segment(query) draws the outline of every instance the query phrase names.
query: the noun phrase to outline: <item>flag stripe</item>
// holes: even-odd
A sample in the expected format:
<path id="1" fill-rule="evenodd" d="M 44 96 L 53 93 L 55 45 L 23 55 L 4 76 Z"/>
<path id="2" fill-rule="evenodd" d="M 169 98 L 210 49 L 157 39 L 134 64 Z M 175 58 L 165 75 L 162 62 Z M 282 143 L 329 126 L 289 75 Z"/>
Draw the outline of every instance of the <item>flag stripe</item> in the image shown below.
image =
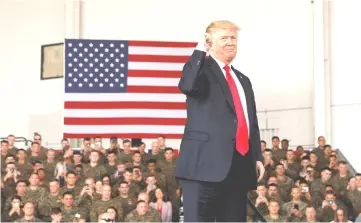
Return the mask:
<path id="1" fill-rule="evenodd" d="M 192 54 L 194 50 L 194 48 L 181 48 L 161 47 L 152 47 L 134 46 L 129 46 L 129 54 L 132 55 L 162 55 L 181 56 L 188 56 Z"/>
<path id="2" fill-rule="evenodd" d="M 64 96 L 64 100 L 69 102 L 72 101 L 80 101 L 95 102 L 99 101 L 100 102 L 105 101 L 103 102 L 112 101 L 120 102 L 129 101 L 136 101 L 153 102 L 151 101 L 160 102 L 185 102 L 187 96 L 180 94 L 169 94 L 147 93 L 127 93 L 123 94 L 115 93 L 101 93 L 97 94 L 89 93 L 66 93 Z"/>
<path id="3" fill-rule="evenodd" d="M 179 134 L 159 133 L 119 133 L 116 132 L 112 133 L 106 133 L 92 134 L 72 133 L 64 133 L 64 138 L 78 138 L 89 137 L 93 138 L 98 136 L 102 138 L 109 138 L 113 137 L 124 138 L 129 138 L 127 139 L 134 138 L 139 138 L 154 139 L 161 135 L 165 137 L 167 139 L 182 139 L 183 135 L 184 134 Z"/>
<path id="4" fill-rule="evenodd" d="M 169 94 L 180 93 L 180 89 L 179 91 L 178 87 L 166 86 L 128 86 L 127 91 L 131 93 L 154 93 Z"/>
<path id="5" fill-rule="evenodd" d="M 135 117 L 141 118 L 145 117 L 146 118 L 186 118 L 187 116 L 186 110 L 181 110 L 159 109 L 67 109 L 67 107 L 64 111 L 64 117 L 93 118 L 111 118 L 122 117 L 137 118 Z"/>
<path id="6" fill-rule="evenodd" d="M 182 118 L 130 118 L 126 117 L 128 118 L 65 118 L 64 120 L 64 124 L 67 125 L 163 125 L 167 126 L 172 125 L 183 125 L 183 127 L 186 123 L 186 119 Z"/>
<path id="7" fill-rule="evenodd" d="M 147 46 L 158 47 L 164 47 L 181 48 L 193 48 L 197 46 L 197 43 L 191 42 L 172 42 L 154 41 L 129 41 L 129 45 L 132 46 L 142 46 L 149 47 Z"/>
<path id="8" fill-rule="evenodd" d="M 184 63 L 171 63 L 153 62 L 135 62 L 129 61 L 128 65 L 128 69 L 131 70 L 138 70 L 142 69 L 147 70 L 154 70 L 173 71 L 182 71 L 183 69 Z"/>
<path id="9" fill-rule="evenodd" d="M 182 73 L 180 72 L 182 71 L 173 71 L 155 70 L 129 70 L 128 72 L 128 76 L 129 78 L 134 77 L 143 77 L 160 78 L 181 78 Z"/>
<path id="10" fill-rule="evenodd" d="M 144 102 L 140 101 L 128 102 L 88 102 L 81 101 L 77 102 L 65 102 L 64 108 L 69 109 L 171 109 L 186 109 L 186 105 L 185 103 L 173 102 Z"/>
<path id="11" fill-rule="evenodd" d="M 173 86 L 178 88 L 178 84 L 179 80 L 178 78 L 160 78 L 142 77 L 129 77 L 128 80 L 128 85 L 133 86 Z"/>
<path id="12" fill-rule="evenodd" d="M 115 132 L 120 133 L 154 133 L 158 134 L 162 133 L 181 134 L 182 134 L 184 130 L 184 126 L 180 126 L 174 125 L 170 126 L 166 125 L 114 125 L 85 125 L 87 126 L 79 125 L 64 125 L 64 132 L 74 133 L 93 134 L 111 133 Z"/>
<path id="13" fill-rule="evenodd" d="M 173 63 L 186 63 L 189 58 L 189 56 L 173 56 L 155 55 L 134 55 L 130 54 L 129 57 L 128 56 L 130 62 L 154 62 Z"/>

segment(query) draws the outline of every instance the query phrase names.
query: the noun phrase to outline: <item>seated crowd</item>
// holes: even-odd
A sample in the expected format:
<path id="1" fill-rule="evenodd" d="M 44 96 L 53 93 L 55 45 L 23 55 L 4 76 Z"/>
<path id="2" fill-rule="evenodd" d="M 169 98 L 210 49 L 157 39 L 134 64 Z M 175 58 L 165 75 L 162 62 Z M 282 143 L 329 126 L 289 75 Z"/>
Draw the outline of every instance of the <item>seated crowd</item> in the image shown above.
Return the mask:
<path id="1" fill-rule="evenodd" d="M 272 149 L 266 149 L 266 142 L 262 141 L 262 149 L 264 160 L 264 164 L 266 172 L 263 181 L 259 183 L 256 191 L 249 192 L 249 196 L 259 211 L 265 218 L 269 222 L 338 222 L 361 221 L 361 174 L 350 175 L 347 163 L 338 159 L 339 157 L 336 151 L 334 151 L 330 145 L 327 145 L 323 136 L 318 137 L 318 142 L 319 146 L 311 151 L 304 151 L 302 146 L 297 147 L 296 151 L 289 149 L 289 142 L 286 138 L 280 142 L 279 137 L 275 136 L 272 139 Z M 255 211 L 249 208 L 248 215 L 248 221 L 253 221 L 255 216 Z"/>
<path id="2" fill-rule="evenodd" d="M 71 148 L 67 139 L 61 141 L 62 151 L 44 148 L 40 134 L 34 134 L 33 142 L 30 148 L 21 149 L 14 146 L 14 136 L 10 134 L 7 140 L 1 141 L 1 154 L 2 222 L 36 222 L 40 221 L 53 222 L 114 222 L 118 221 L 133 222 L 180 222 L 181 192 L 181 183 L 174 176 L 176 157 L 173 149 L 165 146 L 165 138 L 161 136 L 151 144 L 151 152 L 145 153 L 146 144 L 140 143 L 137 151 L 131 151 L 131 141 L 124 139 L 120 147 L 117 138 L 112 138 L 110 148 L 103 148 L 101 137 L 84 138 L 81 150 L 77 151 Z M 347 165 L 344 161 L 338 161 L 338 155 L 325 141 L 324 137 L 319 137 L 319 146 L 309 153 L 299 146 L 296 151 L 289 150 L 287 140 L 282 140 L 280 149 L 280 139 L 276 135 L 272 140 L 272 149 L 267 149 L 266 143 L 262 141 L 262 149 L 266 171 L 263 181 L 259 183 L 256 191 L 250 191 L 249 196 L 261 214 L 270 222 L 313 222 L 317 221 L 328 222 L 347 222 L 361 216 L 361 175 L 350 176 Z M 253 208 L 248 208 L 248 221 L 255 221 L 257 216 Z"/>

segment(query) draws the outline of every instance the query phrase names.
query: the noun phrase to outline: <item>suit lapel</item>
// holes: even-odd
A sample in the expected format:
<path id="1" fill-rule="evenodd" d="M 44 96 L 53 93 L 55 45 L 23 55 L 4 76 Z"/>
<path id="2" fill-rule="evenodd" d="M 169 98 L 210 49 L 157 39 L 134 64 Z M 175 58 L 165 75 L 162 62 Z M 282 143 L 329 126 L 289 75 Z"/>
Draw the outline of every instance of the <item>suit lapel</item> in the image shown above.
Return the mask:
<path id="1" fill-rule="evenodd" d="M 224 95 L 230 107 L 235 111 L 234 104 L 230 89 L 226 80 L 221 69 L 214 59 L 210 57 L 208 59 L 208 64 L 211 72 L 216 78 L 220 84 L 221 87 Z"/>

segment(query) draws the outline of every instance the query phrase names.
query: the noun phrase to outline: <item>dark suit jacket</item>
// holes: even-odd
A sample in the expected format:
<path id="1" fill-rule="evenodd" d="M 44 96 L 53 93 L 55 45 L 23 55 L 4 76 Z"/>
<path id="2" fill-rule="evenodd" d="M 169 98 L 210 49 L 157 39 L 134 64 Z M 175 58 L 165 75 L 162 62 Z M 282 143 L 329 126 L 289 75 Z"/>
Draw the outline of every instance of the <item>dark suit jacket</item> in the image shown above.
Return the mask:
<path id="1" fill-rule="evenodd" d="M 211 57 L 205 60 L 205 52 L 195 50 L 190 59 L 183 68 L 182 77 L 179 82 L 179 88 L 187 97 L 186 101 L 187 109 L 187 120 L 176 166 L 176 178 L 183 179 L 196 180 L 210 182 L 219 182 L 225 179 L 230 169 L 235 146 L 235 140 L 237 125 L 237 120 L 232 97 L 228 84 L 217 62 Z M 249 137 L 250 152 L 253 156 L 247 156 L 252 158 L 253 167 L 256 168 L 256 161 L 263 161 L 261 150 L 260 139 L 256 107 L 253 90 L 249 79 L 244 74 L 232 68 L 242 85 L 246 96 L 249 125 L 250 130 Z M 257 177 L 251 177 L 252 181 Z"/>

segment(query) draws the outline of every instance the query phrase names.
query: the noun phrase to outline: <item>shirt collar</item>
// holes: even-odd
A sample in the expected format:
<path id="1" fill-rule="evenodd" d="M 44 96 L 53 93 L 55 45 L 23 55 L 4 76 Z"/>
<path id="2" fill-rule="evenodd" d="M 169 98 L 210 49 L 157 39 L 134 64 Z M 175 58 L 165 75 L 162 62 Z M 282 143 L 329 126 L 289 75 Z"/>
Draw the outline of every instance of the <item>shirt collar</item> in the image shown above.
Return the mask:
<path id="1" fill-rule="evenodd" d="M 224 70 L 225 64 L 221 61 L 216 58 L 215 56 L 211 54 L 210 56 L 215 60 L 221 69 L 223 72 Z M 227 66 L 231 66 L 229 67 L 232 68 L 232 62 Z"/>

